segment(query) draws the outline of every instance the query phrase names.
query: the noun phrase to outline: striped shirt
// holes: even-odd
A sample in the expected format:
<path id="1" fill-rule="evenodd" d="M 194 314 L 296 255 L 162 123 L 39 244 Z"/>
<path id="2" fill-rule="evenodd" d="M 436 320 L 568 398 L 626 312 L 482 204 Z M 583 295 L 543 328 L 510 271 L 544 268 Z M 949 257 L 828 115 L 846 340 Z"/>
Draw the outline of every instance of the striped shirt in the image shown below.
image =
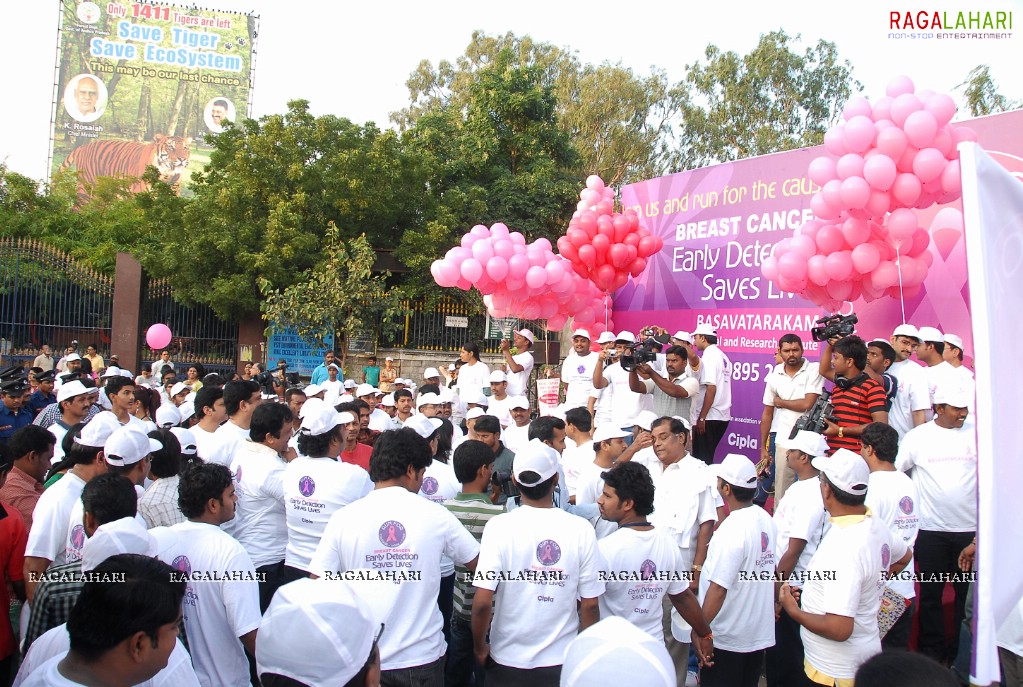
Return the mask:
<path id="1" fill-rule="evenodd" d="M 850 427 L 859 426 L 873 422 L 872 412 L 885 412 L 887 400 L 884 388 L 880 383 L 866 377 L 862 382 L 848 389 L 841 389 L 836 386 L 831 397 L 834 421 L 840 427 Z M 860 452 L 861 444 L 860 438 L 847 436 L 842 437 L 834 436 L 826 438 L 832 452 L 840 448 L 846 448 L 856 453 Z"/>
<path id="2" fill-rule="evenodd" d="M 480 493 L 459 493 L 452 499 L 445 501 L 443 505 L 449 510 L 474 537 L 477 542 L 481 541 L 484 529 L 488 521 L 495 516 L 506 511 L 504 506 L 492 504 L 488 495 Z M 455 580 L 453 613 L 468 621 L 471 617 L 475 588 L 472 583 L 472 573 L 463 565 L 456 565 L 455 570 L 456 576 Z"/>

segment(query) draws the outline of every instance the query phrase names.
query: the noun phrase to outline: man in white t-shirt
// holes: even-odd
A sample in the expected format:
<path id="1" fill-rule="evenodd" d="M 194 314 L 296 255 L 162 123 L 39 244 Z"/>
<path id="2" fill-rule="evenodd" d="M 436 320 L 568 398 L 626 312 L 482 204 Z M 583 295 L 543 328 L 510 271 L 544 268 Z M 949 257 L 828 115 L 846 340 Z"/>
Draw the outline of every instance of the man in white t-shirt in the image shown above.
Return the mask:
<path id="1" fill-rule="evenodd" d="M 871 423 L 861 434 L 861 454 L 870 469 L 866 504 L 877 519 L 887 525 L 893 537 L 900 537 L 910 549 L 914 548 L 919 529 L 919 516 L 917 510 L 919 503 L 917 488 L 912 479 L 895 467 L 895 462 L 899 448 L 898 434 L 891 426 L 881 423 Z M 913 577 L 913 563 L 911 559 L 904 572 L 887 581 L 885 586 L 906 600 L 907 604 L 903 613 L 882 639 L 882 645 L 885 650 L 907 650 L 912 626 L 912 609 L 916 595 Z"/>
<path id="2" fill-rule="evenodd" d="M 718 338 L 716 330 L 708 323 L 697 325 L 694 335 L 695 346 L 701 353 L 699 376 L 701 389 L 704 393 L 702 403 L 699 408 L 693 430 L 693 455 L 709 465 L 713 463 L 716 449 L 726 431 L 731 418 L 731 395 L 732 365 L 730 359 L 717 345 Z"/>
<path id="3" fill-rule="evenodd" d="M 209 457 L 200 455 L 205 461 L 230 466 L 239 444 L 248 439 L 251 416 L 255 409 L 263 400 L 259 384 L 253 380 L 228 382 L 224 387 L 223 400 L 228 420 L 214 432 L 214 446 Z"/>
<path id="4" fill-rule="evenodd" d="M 963 362 L 964 356 L 964 343 L 961 337 L 957 335 L 946 333 L 943 338 L 945 345 L 943 352 L 943 357 L 953 367 L 955 371 L 967 377 L 972 380 L 975 377 L 973 371 L 966 367 Z"/>
<path id="5" fill-rule="evenodd" d="M 780 460 L 776 450 L 777 443 L 783 439 L 788 439 L 794 425 L 802 413 L 808 410 L 818 398 L 823 390 L 824 380 L 819 371 L 819 363 L 808 361 L 803 354 L 803 345 L 798 335 L 791 333 L 782 336 L 779 340 L 778 354 L 783 362 L 776 366 L 766 375 L 762 417 L 760 423 L 760 458 L 772 466 L 775 501 L 780 501 L 789 485 L 793 482 L 795 475 L 787 465 L 783 453 Z"/>
<path id="6" fill-rule="evenodd" d="M 160 354 L 159 358 L 151 364 L 151 373 L 154 378 L 162 381 L 162 371 L 167 368 L 174 372 L 175 367 L 174 363 L 170 360 L 170 352 L 164 349 Z"/>
<path id="7" fill-rule="evenodd" d="M 299 457 L 287 464 L 283 477 L 283 487 L 288 533 L 284 577 L 287 582 L 309 573 L 312 558 L 333 514 L 362 498 L 372 490 L 369 474 L 361 467 L 352 463 L 336 460 L 345 444 L 348 426 L 356 420 L 351 412 L 340 412 L 320 402 L 307 402 L 303 410 L 304 417 L 297 439 Z"/>
<path id="8" fill-rule="evenodd" d="M 592 387 L 593 369 L 598 363 L 598 354 L 591 350 L 591 344 L 590 333 L 584 329 L 578 329 L 573 332 L 572 339 L 572 350 L 563 361 L 561 368 L 561 379 L 565 386 L 565 408 L 587 407 Z"/>
<path id="9" fill-rule="evenodd" d="M 108 468 L 104 459 L 103 448 L 107 440 L 119 426 L 113 414 L 101 413 L 84 427 L 74 443 L 67 457 L 73 461 L 71 469 L 63 477 L 42 493 L 33 512 L 33 521 L 25 553 L 25 582 L 27 598 L 31 602 L 40 576 L 51 563 L 62 564 L 66 562 L 66 548 L 71 513 L 80 497 L 85 484 L 96 476 L 106 473 Z"/>
<path id="10" fill-rule="evenodd" d="M 417 496 L 432 457 L 428 442 L 413 429 L 404 428 L 383 433 L 376 441 L 371 467 L 376 487 L 366 497 L 340 510 L 331 517 L 310 565 L 312 574 L 329 579 L 350 570 L 367 568 L 393 573 L 393 583 L 399 586 L 394 611 L 386 617 L 387 630 L 379 641 L 382 660 L 381 684 L 389 685 L 403 679 L 418 685 L 437 687 L 443 686 L 445 644 L 442 631 L 443 623 L 437 600 L 440 584 L 440 567 L 442 554 L 470 569 L 475 569 L 479 547 L 475 539 L 445 507 Z"/>
<path id="11" fill-rule="evenodd" d="M 652 365 L 645 363 L 636 366 L 629 372 L 630 386 L 631 390 L 641 394 L 652 396 L 653 413 L 658 417 L 669 416 L 676 416 L 689 419 L 692 411 L 692 401 L 700 387 L 698 379 L 694 376 L 687 374 L 687 355 L 684 348 L 673 346 L 665 354 L 664 372 L 667 376 L 662 376 Z"/>
<path id="12" fill-rule="evenodd" d="M 958 555 L 975 537 L 977 525 L 977 447 L 975 431 L 964 427 L 972 400 L 970 391 L 947 384 L 935 390 L 935 419 L 915 428 L 903 437 L 895 465 L 901 471 L 909 473 L 917 489 L 919 498 L 919 529 L 915 549 L 918 571 L 922 576 L 953 575 L 958 571 Z M 945 584 L 929 583 L 920 585 L 918 618 L 920 628 L 919 651 L 941 662 L 953 660 L 958 650 L 958 632 L 945 636 L 942 598 Z M 955 594 L 955 628 L 960 627 L 965 611 L 965 597 L 968 587 L 966 580 L 951 583 Z"/>
<path id="13" fill-rule="evenodd" d="M 944 359 L 944 335 L 934 327 L 920 327 L 919 332 L 921 342 L 917 350 L 917 357 L 925 365 L 923 369 L 928 388 L 929 406 L 924 415 L 929 422 L 934 416 L 933 406 L 936 390 L 942 386 L 949 386 L 966 390 L 970 398 L 969 411 L 964 426 L 969 431 L 974 431 L 974 415 L 975 411 L 973 402 L 974 382 L 972 378 L 963 375 Z"/>
<path id="14" fill-rule="evenodd" d="M 491 393 L 487 410 L 487 414 L 497 417 L 503 427 L 508 427 L 512 422 L 510 404 L 515 397 L 508 394 L 507 390 L 509 385 L 506 373 L 500 370 L 491 371 L 489 380 Z"/>
<path id="15" fill-rule="evenodd" d="M 530 375 L 534 366 L 534 360 L 531 349 L 535 342 L 535 337 L 529 329 L 523 329 L 513 332 L 513 341 L 502 340 L 501 349 L 504 357 L 508 381 L 508 393 L 512 396 L 518 396 L 527 394 Z M 519 352 L 513 356 L 511 352 L 512 343 Z"/>
<path id="16" fill-rule="evenodd" d="M 64 454 L 62 442 L 67 432 L 73 425 L 83 421 L 88 415 L 92 402 L 89 396 L 96 389 L 87 387 L 78 380 L 73 380 L 62 385 L 57 394 L 57 404 L 60 409 L 60 418 L 46 429 L 55 436 L 55 442 L 53 456 L 53 463 L 63 460 Z"/>
<path id="17" fill-rule="evenodd" d="M 785 612 L 800 624 L 805 656 L 805 674 L 815 684 L 850 686 L 860 664 L 881 651 L 877 616 L 886 574 L 899 573 L 913 555 L 900 537 L 892 537 L 886 525 L 875 518 L 865 503 L 869 480 L 869 469 L 862 457 L 846 449 L 838 449 L 832 456 L 815 458 L 811 464 L 820 471 L 821 493 L 831 526 L 808 565 L 805 582 L 801 591 L 794 593 L 789 584 L 782 584 L 780 602 Z"/>
<path id="18" fill-rule="evenodd" d="M 474 584 L 477 589 L 473 603 L 472 625 L 476 660 L 487 669 L 486 684 L 492 687 L 510 687 L 527 684 L 537 687 L 557 687 L 567 647 L 578 632 L 599 620 L 598 598 L 605 589 L 598 573 L 603 567 L 593 529 L 587 521 L 554 507 L 553 496 L 558 477 L 558 451 L 538 440 L 532 440 L 515 456 L 512 475 L 521 492 L 521 505 L 513 511 L 491 518 L 484 530 Z"/>
<path id="19" fill-rule="evenodd" d="M 613 350 L 604 350 L 598 355 L 599 361 L 593 370 L 593 389 L 611 393 L 610 406 L 610 422 L 621 427 L 628 427 L 631 419 L 636 417 L 642 409 L 641 404 L 642 395 L 631 390 L 630 373 L 621 366 L 621 358 L 635 342 L 635 335 L 629 331 L 621 331 L 615 337 L 615 345 Z M 613 358 L 617 361 L 604 368 L 604 362 Z"/>
<path id="20" fill-rule="evenodd" d="M 711 631 L 696 597 L 689 588 L 689 572 L 674 541 L 648 521 L 653 505 L 655 489 L 648 470 L 637 463 L 625 462 L 603 473 L 603 490 L 599 500 L 601 517 L 618 525 L 618 530 L 598 542 L 598 547 L 607 566 L 602 575 L 606 582 L 605 592 L 599 599 L 601 617 L 618 616 L 625 618 L 660 641 L 664 641 L 662 601 L 666 597 L 686 622 L 694 628 L 692 632 L 693 646 L 701 663 L 713 660 L 713 645 Z"/>
<path id="21" fill-rule="evenodd" d="M 513 452 L 524 446 L 529 441 L 528 434 L 530 419 L 530 409 L 528 399 L 522 396 L 512 397 L 509 403 L 509 409 L 513 419 L 502 431 L 501 438 L 507 448 Z"/>
<path id="22" fill-rule="evenodd" d="M 613 467 L 628 447 L 624 438 L 631 436 L 631 432 L 610 425 L 595 428 L 592 441 L 594 457 L 592 461 L 579 466 L 575 499 L 574 503 L 578 505 L 596 504 L 603 491 L 603 480 L 601 476 L 603 472 Z M 598 523 L 598 535 L 598 539 L 615 529 L 612 527 L 599 527 L 603 523 Z M 605 525 L 610 524 L 603 521 Z"/>
<path id="23" fill-rule="evenodd" d="M 827 516 L 821 494 L 818 470 L 811 464 L 814 458 L 826 456 L 830 447 L 822 435 L 801 429 L 792 440 L 787 433 L 778 437 L 777 446 L 789 468 L 797 478 L 786 492 L 785 497 L 776 503 L 774 519 L 777 530 L 777 553 L 776 598 L 782 582 L 787 581 L 792 589 L 797 590 L 803 587 L 807 567 L 826 530 Z M 801 685 L 806 683 L 803 646 L 798 623 L 776 604 L 775 646 L 766 651 L 766 673 L 769 685 Z"/>
<path id="24" fill-rule="evenodd" d="M 566 447 L 562 454 L 562 465 L 566 483 L 564 486 L 571 498 L 575 497 L 580 470 L 594 459 L 593 443 L 592 436 L 594 431 L 592 417 L 588 410 L 583 407 L 569 408 L 565 414 Z"/>
<path id="25" fill-rule="evenodd" d="M 926 422 L 926 413 L 930 406 L 929 394 L 924 369 L 910 358 L 920 345 L 919 333 L 914 325 L 902 324 L 895 329 L 890 339 L 892 347 L 896 350 L 897 361 L 888 368 L 888 373 L 896 378 L 898 388 L 889 411 L 889 424 L 899 432 L 900 440 L 913 428 Z"/>
<path id="26" fill-rule="evenodd" d="M 596 423 L 604 424 L 612 421 L 611 412 L 611 392 L 610 387 L 599 389 L 593 387 L 592 375 L 588 383 L 590 391 L 587 406 Z M 600 347 L 594 367 L 602 366 L 606 369 L 611 360 L 617 356 L 615 340 L 615 334 L 608 331 L 603 331 L 596 341 Z M 602 359 L 599 354 L 608 351 L 608 356 Z"/>
<path id="27" fill-rule="evenodd" d="M 223 398 L 223 389 L 206 385 L 196 393 L 194 404 L 196 415 L 198 422 L 190 428 L 196 440 L 197 455 L 204 460 L 209 460 L 217 444 L 215 432 L 227 418 L 226 410 Z"/>
<path id="28" fill-rule="evenodd" d="M 324 401 L 329 405 L 334 406 L 339 402 L 338 400 L 344 391 L 344 384 L 343 380 L 339 378 L 340 372 L 340 368 L 336 363 L 332 363 L 327 366 L 327 370 L 328 378 L 318 383 L 319 387 L 324 389 Z"/>
<path id="29" fill-rule="evenodd" d="M 219 527 L 234 518 L 237 499 L 230 469 L 218 464 L 206 463 L 191 467 L 181 475 L 179 483 L 179 506 L 188 520 L 170 528 L 177 538 L 158 556 L 180 573 L 187 582 L 187 589 L 182 609 L 188 643 L 196 673 L 202 686 L 245 687 L 249 684 L 249 662 L 245 653 L 254 657 L 256 632 L 260 622 L 259 591 L 255 567 L 242 545 Z"/>
<path id="30" fill-rule="evenodd" d="M 758 687 L 765 648 L 774 645 L 774 588 L 776 529 L 771 517 L 761 508 L 753 503 L 758 477 L 754 463 L 741 454 L 728 454 L 721 463 L 710 468 L 717 477 L 717 490 L 728 506 L 729 514 L 718 528 L 710 544 L 699 586 L 699 595 L 704 614 L 713 632 L 715 647 L 714 663 L 701 669 L 701 685 L 708 687 Z"/>

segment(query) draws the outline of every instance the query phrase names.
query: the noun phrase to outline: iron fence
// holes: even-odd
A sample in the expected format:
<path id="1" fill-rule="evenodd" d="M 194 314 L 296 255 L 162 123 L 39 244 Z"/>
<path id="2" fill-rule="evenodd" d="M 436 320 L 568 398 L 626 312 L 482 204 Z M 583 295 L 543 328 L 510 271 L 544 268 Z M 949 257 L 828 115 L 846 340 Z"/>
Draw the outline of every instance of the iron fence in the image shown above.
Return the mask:
<path id="1" fill-rule="evenodd" d="M 489 319 L 486 314 L 475 307 L 451 298 L 443 298 L 430 305 L 424 301 L 406 302 L 402 305 L 407 311 L 405 322 L 393 336 L 382 337 L 381 346 L 456 353 L 467 341 L 477 342 L 482 353 L 499 353 L 502 338 L 509 338 L 512 329 L 529 328 L 539 337 L 546 331 L 544 320 L 518 320 L 513 318 L 497 321 Z"/>

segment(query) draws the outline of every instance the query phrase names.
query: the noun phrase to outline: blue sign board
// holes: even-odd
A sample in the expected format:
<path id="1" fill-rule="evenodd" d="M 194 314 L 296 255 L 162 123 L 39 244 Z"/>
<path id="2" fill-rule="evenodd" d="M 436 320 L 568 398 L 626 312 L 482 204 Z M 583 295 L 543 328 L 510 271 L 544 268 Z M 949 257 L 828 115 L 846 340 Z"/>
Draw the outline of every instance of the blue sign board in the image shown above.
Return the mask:
<path id="1" fill-rule="evenodd" d="M 333 347 L 333 337 L 327 338 L 324 348 L 314 347 L 297 335 L 294 329 L 288 329 L 271 334 L 268 339 L 268 364 L 270 369 L 274 369 L 280 359 L 287 360 L 289 372 L 294 372 L 306 377 L 310 376 L 315 368 L 323 362 L 323 356 L 328 347 Z"/>

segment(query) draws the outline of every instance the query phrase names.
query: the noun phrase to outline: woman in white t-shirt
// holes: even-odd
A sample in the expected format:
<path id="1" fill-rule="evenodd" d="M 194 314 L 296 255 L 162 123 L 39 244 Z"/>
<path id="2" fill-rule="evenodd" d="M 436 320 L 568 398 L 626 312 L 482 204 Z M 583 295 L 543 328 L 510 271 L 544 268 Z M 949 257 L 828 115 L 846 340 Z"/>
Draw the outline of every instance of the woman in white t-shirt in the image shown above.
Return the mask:
<path id="1" fill-rule="evenodd" d="M 475 342 L 466 342 L 460 351 L 459 355 L 464 364 L 459 368 L 458 377 L 456 388 L 460 397 L 467 396 L 461 391 L 473 389 L 478 391 L 485 388 L 489 388 L 490 369 L 487 365 L 481 362 L 479 347 Z"/>

